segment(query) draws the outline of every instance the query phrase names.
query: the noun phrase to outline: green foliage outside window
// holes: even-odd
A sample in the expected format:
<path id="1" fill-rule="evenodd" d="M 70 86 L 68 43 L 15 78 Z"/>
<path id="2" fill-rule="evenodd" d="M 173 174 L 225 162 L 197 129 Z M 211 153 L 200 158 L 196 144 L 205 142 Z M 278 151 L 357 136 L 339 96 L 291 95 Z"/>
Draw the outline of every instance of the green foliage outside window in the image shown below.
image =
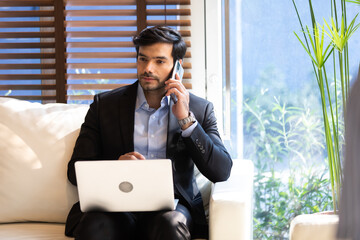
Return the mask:
<path id="1" fill-rule="evenodd" d="M 261 87 L 249 87 L 244 94 L 244 140 L 245 158 L 253 160 L 255 166 L 254 191 L 254 220 L 253 224 L 254 234 L 254 239 L 288 239 L 289 228 L 291 220 L 296 216 L 300 214 L 332 210 L 331 188 L 328 173 L 322 119 L 320 114 L 321 101 L 317 94 L 317 87 L 310 84 L 294 91 L 287 88 L 285 80 L 274 79 L 274 70 L 263 71 Z M 274 82 L 278 85 L 275 89 Z"/>

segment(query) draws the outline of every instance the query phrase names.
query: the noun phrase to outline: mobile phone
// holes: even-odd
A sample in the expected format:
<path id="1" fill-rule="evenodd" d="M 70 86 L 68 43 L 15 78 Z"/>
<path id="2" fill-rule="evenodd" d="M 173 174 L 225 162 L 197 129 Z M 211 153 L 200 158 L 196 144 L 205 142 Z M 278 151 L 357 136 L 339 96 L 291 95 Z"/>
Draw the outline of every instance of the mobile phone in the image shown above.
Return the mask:
<path id="1" fill-rule="evenodd" d="M 182 81 L 183 73 L 184 75 L 184 70 L 182 66 L 179 61 L 180 60 L 176 60 L 176 61 L 173 68 L 172 77 L 170 78 L 175 79 L 175 77 L 176 73 L 177 73 L 180 79 L 180 81 Z M 171 98 L 175 104 L 177 103 L 177 99 L 176 95 L 172 93 L 171 95 L 170 93 Z"/>

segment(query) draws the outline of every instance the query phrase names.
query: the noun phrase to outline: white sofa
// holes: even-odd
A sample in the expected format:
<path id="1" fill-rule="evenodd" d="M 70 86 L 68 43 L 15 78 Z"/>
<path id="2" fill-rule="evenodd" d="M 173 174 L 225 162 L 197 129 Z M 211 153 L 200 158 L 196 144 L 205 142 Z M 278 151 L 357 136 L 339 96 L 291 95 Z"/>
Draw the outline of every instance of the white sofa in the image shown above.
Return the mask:
<path id="1" fill-rule="evenodd" d="M 338 215 L 333 214 L 329 213 L 330 214 L 313 213 L 315 214 L 304 214 L 296 216 L 291 222 L 290 226 L 289 235 L 289 240 L 304 240 L 302 239 L 311 240 L 335 240 L 337 239 L 336 235 L 338 226 L 339 219 Z"/>
<path id="2" fill-rule="evenodd" d="M 0 97 L 0 239 L 13 240 L 17 239 L 28 240 L 46 239 L 57 240 L 70 239 L 64 236 L 64 226 L 69 209 L 78 200 L 76 188 L 69 183 L 66 176 L 67 162 L 71 156 L 74 144 L 85 115 L 88 109 L 88 105 L 72 104 L 42 104 L 8 98 Z M 252 239 L 252 202 L 253 180 L 253 166 L 250 160 L 234 160 L 234 166 L 229 181 L 212 184 L 199 174 L 197 179 L 205 200 L 205 206 L 209 211 L 210 240 L 231 240 Z"/>

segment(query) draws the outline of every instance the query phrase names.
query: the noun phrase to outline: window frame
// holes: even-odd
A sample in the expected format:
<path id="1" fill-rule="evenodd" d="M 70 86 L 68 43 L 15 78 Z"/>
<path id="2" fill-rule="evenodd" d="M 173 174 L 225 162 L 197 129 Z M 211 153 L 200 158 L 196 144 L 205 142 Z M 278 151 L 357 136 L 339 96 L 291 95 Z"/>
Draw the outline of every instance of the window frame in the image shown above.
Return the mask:
<path id="1" fill-rule="evenodd" d="M 219 131 L 225 144 L 230 151 L 233 158 L 242 158 L 243 154 L 243 123 L 242 108 L 243 102 L 242 79 L 241 21 L 241 4 L 242 0 L 205 0 L 204 1 L 205 6 L 206 52 L 205 60 L 206 64 L 206 81 L 205 85 L 206 91 L 206 98 L 214 104 L 218 125 Z M 231 26 L 231 29 L 236 29 L 236 31 L 230 31 L 230 17 L 236 14 L 235 26 Z M 230 39 L 235 37 L 238 39 L 236 45 L 231 45 Z M 237 7 L 229 9 L 231 1 Z M 236 90 L 232 89 L 235 84 Z M 221 94 L 218 93 L 221 88 Z"/>

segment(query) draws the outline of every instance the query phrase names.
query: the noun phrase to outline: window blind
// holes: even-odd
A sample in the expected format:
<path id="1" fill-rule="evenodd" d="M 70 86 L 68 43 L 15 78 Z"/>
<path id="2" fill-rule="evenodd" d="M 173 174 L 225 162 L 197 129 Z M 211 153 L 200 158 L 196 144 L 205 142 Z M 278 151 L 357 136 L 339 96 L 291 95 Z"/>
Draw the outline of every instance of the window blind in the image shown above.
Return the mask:
<path id="1" fill-rule="evenodd" d="M 63 28 L 62 2 L 49 0 L 1 0 L 0 6 L 0 94 L 28 100 L 51 100 L 59 102 L 65 102 L 65 96 L 57 93 L 64 92 L 65 87 L 64 68 L 64 45 L 63 41 L 54 41 L 63 38 L 63 31 L 57 32 L 54 30 Z M 42 93 L 47 90 L 47 94 Z"/>
<path id="2" fill-rule="evenodd" d="M 165 25 L 178 29 L 185 39 L 187 45 L 191 48 L 190 15 L 190 0 L 65 0 L 61 1 L 51 0 L 1 0 L 0 7 L 6 6 L 0 13 L 0 26 L 3 30 L 0 34 L 0 38 L 4 39 L 0 44 L 0 70 L 0 93 L 23 99 L 33 100 L 65 102 L 84 102 L 91 101 L 95 93 L 133 83 L 137 79 L 136 68 L 136 52 L 131 40 L 133 36 L 147 26 Z M 189 47 L 184 60 L 184 81 L 187 88 L 191 88 L 191 52 Z M 18 73 L 17 69 L 22 69 L 22 74 Z M 28 8 L 23 10 L 18 6 Z"/>

